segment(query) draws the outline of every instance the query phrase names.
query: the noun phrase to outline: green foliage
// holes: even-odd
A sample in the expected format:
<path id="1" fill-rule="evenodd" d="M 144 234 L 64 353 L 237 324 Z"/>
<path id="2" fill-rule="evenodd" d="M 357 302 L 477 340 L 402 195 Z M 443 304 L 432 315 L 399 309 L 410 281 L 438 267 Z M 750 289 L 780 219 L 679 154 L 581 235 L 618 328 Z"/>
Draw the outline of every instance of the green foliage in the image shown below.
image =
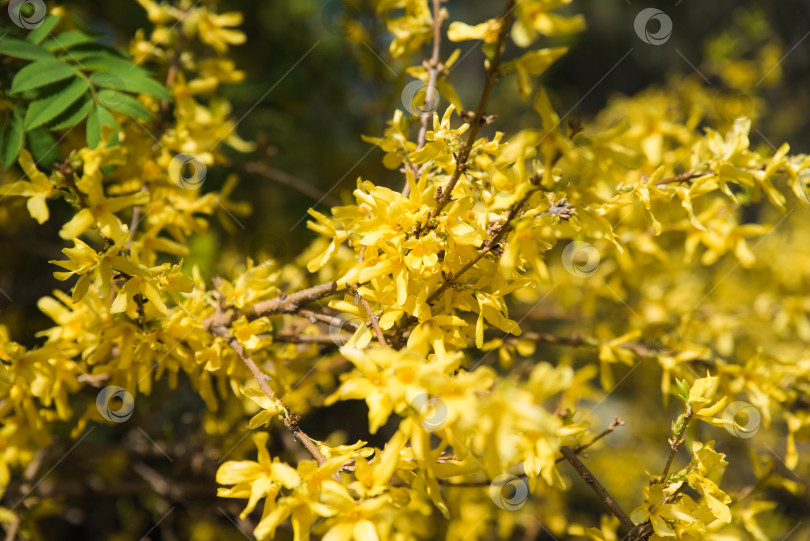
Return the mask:
<path id="1" fill-rule="evenodd" d="M 25 35 L 16 27 L 0 26 L 0 32 L 6 37 L 0 41 L 0 54 L 13 59 L 2 81 L 2 88 L 8 88 L 0 97 L 4 104 L 3 135 L 0 145 L 3 166 L 7 167 L 15 162 L 21 148 L 29 148 L 37 162 L 52 163 L 60 159 L 57 139 L 86 119 L 86 141 L 92 149 L 100 143 L 102 126 L 107 125 L 115 129 L 110 144 L 117 143 L 119 126 L 110 111 L 119 112 L 134 120 L 150 120 L 153 114 L 134 97 L 141 93 L 161 100 L 171 101 L 171 96 L 164 86 L 154 80 L 151 74 L 124 52 L 101 44 L 98 36 L 76 29 L 69 29 L 69 24 L 59 14 L 46 17 L 42 24 Z M 13 73 L 10 83 L 7 76 Z"/>

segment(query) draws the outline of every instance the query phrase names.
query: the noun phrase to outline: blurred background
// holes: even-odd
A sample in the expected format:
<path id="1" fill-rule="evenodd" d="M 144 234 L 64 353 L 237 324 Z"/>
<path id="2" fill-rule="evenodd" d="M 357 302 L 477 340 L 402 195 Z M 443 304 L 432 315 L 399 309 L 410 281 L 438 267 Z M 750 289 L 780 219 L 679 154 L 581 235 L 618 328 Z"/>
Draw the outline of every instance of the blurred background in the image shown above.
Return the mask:
<path id="1" fill-rule="evenodd" d="M 368 1 L 276 0 L 222 0 L 218 10 L 244 12 L 247 43 L 229 54 L 247 75 L 245 83 L 224 87 L 234 106 L 239 136 L 258 145 L 250 156 L 233 154 L 233 159 L 273 168 L 273 179 L 254 172 L 238 171 L 240 183 L 232 198 L 251 202 L 254 214 L 193 238 L 187 263 L 198 265 L 206 277 L 226 272 L 249 256 L 293 261 L 315 236 L 305 225 L 308 207 L 324 212 L 335 203 L 348 201 L 358 177 L 399 190 L 404 175 L 382 167 L 382 151 L 361 140 L 360 135 L 380 136 L 396 108 L 404 109 L 401 90 L 412 80 L 403 70 L 422 59 L 397 60 L 388 53 L 390 38 Z M 793 154 L 810 150 L 810 38 L 810 3 L 806 0 L 759 1 L 717 0 L 710 2 L 683 0 L 676 3 L 576 0 L 568 11 L 585 13 L 588 30 L 575 36 L 541 40 L 540 45 L 567 45 L 572 49 L 541 77 L 557 110 L 588 123 L 612 98 L 670 85 L 685 76 L 740 98 L 740 108 L 757 101 L 751 147 L 776 147 L 788 140 Z M 91 485 L 75 487 L 76 498 L 98 498 L 98 510 L 82 505 L 87 515 L 52 519 L 59 538 L 103 539 L 94 533 L 125 527 L 104 511 L 103 498 L 113 496 L 119 517 L 130 513 L 133 521 L 146 525 L 171 509 L 165 501 L 197 510 L 204 499 L 217 527 L 196 531 L 186 520 L 196 513 L 173 513 L 166 523 L 177 521 L 177 538 L 161 528 L 151 535 L 155 539 L 182 539 L 194 529 L 194 540 L 239 538 L 226 522 L 242 508 L 214 498 L 213 476 L 198 473 L 217 469 L 214 451 L 206 455 L 205 467 L 182 460 L 187 449 L 215 449 L 241 444 L 252 458 L 250 441 L 194 441 L 198 424 L 217 423 L 216 415 L 202 414 L 204 403 L 183 383 L 179 392 L 159 387 L 137 410 L 151 413 L 137 422 L 149 434 L 172 434 L 171 463 L 164 462 L 164 451 L 136 433 L 114 433 L 115 427 L 100 427 L 87 441 L 86 455 L 107 462 L 104 469 L 122 474 L 113 495 L 91 490 Z M 49 320 L 36 309 L 36 301 L 53 289 L 64 289 L 47 261 L 62 258 L 57 232 L 63 219 L 53 219 L 40 227 L 23 212 L 13 229 L 0 231 L 0 323 L 7 325 L 14 340 L 30 346 L 37 343 L 36 332 L 49 326 Z M 137 29 L 150 27 L 143 9 L 132 0 L 63 2 L 64 7 L 87 27 L 107 35 L 109 44 L 124 48 Z M 466 109 L 474 109 L 483 83 L 483 56 L 476 42 L 447 43 L 442 43 L 442 59 L 458 47 L 462 54 L 450 77 Z M 530 103 L 520 101 L 515 83 L 498 85 L 487 112 L 498 114 L 498 121 L 486 129 L 509 132 L 538 123 Z M 634 31 L 634 17 L 646 7 L 657 7 L 672 19 L 672 35 L 663 47 L 644 43 Z M 455 19 L 474 24 L 501 14 L 501 2 L 451 0 L 445 5 Z M 321 421 L 347 430 L 349 441 L 365 435 L 365 407 L 361 404 L 328 413 Z M 117 437 L 118 450 L 136 449 L 145 456 L 138 480 L 127 483 L 123 459 L 109 442 Z M 159 491 L 141 480 L 151 478 L 157 483 L 175 479 L 185 498 L 143 496 L 144 490 Z M 584 489 L 579 495 L 582 514 L 597 517 L 603 513 L 599 502 Z M 234 169 L 210 167 L 205 186 L 216 190 Z M 805 500 L 781 499 L 789 515 L 800 517 L 810 513 Z M 347 18 L 361 21 L 367 33 L 361 41 L 345 30 Z M 96 467 L 75 454 L 65 466 L 90 472 Z M 620 431 L 609 439 L 619 449 L 633 444 L 633 437 Z M 767 78 L 745 66 L 771 65 Z M 618 498 L 634 499 L 633 494 L 618 487 Z M 288 182 L 308 184 L 311 189 L 293 190 Z M 512 45 L 506 51 L 507 61 L 520 52 Z M 68 207 L 51 206 L 54 214 L 71 212 Z M 620 403 L 610 404 L 610 413 L 622 414 Z M 536 539 L 552 539 L 540 531 Z M 167 419 L 181 419 L 167 428 Z M 142 507 L 154 510 L 149 519 Z M 665 426 L 658 441 L 665 442 Z"/>

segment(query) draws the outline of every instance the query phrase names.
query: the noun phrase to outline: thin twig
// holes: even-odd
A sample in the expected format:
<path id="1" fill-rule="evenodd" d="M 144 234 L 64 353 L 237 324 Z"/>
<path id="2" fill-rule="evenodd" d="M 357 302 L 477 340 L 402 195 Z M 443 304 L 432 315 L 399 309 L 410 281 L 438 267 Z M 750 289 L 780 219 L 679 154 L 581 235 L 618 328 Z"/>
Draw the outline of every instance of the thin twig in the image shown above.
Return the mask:
<path id="1" fill-rule="evenodd" d="M 340 335 L 335 336 L 329 335 L 316 335 L 294 334 L 280 334 L 278 335 L 271 335 L 272 341 L 278 343 L 308 344 L 306 343 L 341 346 Z M 346 334 L 341 336 L 347 340 L 351 335 Z"/>
<path id="2" fill-rule="evenodd" d="M 287 295 L 282 295 L 276 298 L 254 304 L 249 310 L 243 311 L 249 317 L 253 316 L 258 317 L 265 315 L 294 312 L 301 306 L 322 298 L 330 296 L 339 291 L 336 282 L 330 282 L 318 285 Z"/>
<path id="3" fill-rule="evenodd" d="M 285 425 L 289 429 L 316 460 L 320 466 L 327 460 L 312 440 L 298 425 L 300 414 L 294 413 L 280 401 L 275 393 L 269 385 L 267 378 L 255 362 L 226 326 L 216 322 L 210 329 L 211 333 L 227 340 L 230 346 L 248 368 L 264 394 L 273 402 L 281 406 Z M 222 295 L 217 292 L 220 302 L 219 310 L 221 310 Z"/>
<path id="4" fill-rule="evenodd" d="M 450 202 L 452 192 L 465 169 L 479 130 L 485 121 L 486 109 L 493 86 L 497 78 L 501 58 L 514 16 L 515 0 L 509 0 L 505 13 L 500 21 L 501 25 L 495 46 L 495 51 L 488 68 L 484 88 L 475 115 L 472 119 L 468 136 L 458 153 L 456 160 L 456 167 L 451 177 L 445 186 L 436 192 L 436 205 L 430 213 L 424 223 L 414 232 L 417 238 L 435 226 L 434 221 L 446 205 Z"/>
<path id="5" fill-rule="evenodd" d="M 339 292 L 336 282 L 328 282 L 289 294 L 282 294 L 275 298 L 260 302 L 239 311 L 231 310 L 219 310 L 204 321 L 203 327 L 207 329 L 218 324 L 227 327 L 241 315 L 245 315 L 248 319 L 253 319 L 267 315 L 290 313 L 300 313 L 304 311 L 301 307 L 307 304 L 332 295 Z M 314 312 L 300 314 L 306 317 L 310 317 Z"/>
<path id="6" fill-rule="evenodd" d="M 379 325 L 379 318 L 373 311 L 367 300 L 361 295 L 357 285 L 351 288 L 354 295 L 356 304 L 359 301 L 362 305 L 368 317 L 371 326 L 378 342 L 383 349 L 389 348 L 383 332 Z"/>
<path id="7" fill-rule="evenodd" d="M 511 207 L 505 220 L 497 228 L 490 238 L 486 240 L 479 250 L 476 256 L 455 273 L 450 273 L 444 277 L 444 280 L 436 290 L 427 297 L 426 302 L 429 304 L 433 302 L 463 274 L 471 268 L 498 245 L 505 235 L 510 231 L 512 226 L 511 222 L 528 199 L 535 191 L 531 190 L 525 194 L 523 198 Z M 401 325 L 395 334 L 393 339 L 396 343 L 400 343 L 405 333 L 411 325 L 418 320 L 411 314 Z"/>
<path id="8" fill-rule="evenodd" d="M 133 212 L 129 227 L 129 237 L 126 244 L 126 250 L 131 253 L 131 244 L 134 240 L 138 227 L 141 221 L 141 217 L 142 205 L 135 205 L 133 208 Z M 148 193 L 148 188 L 145 184 L 144 186 L 142 186 L 140 191 L 144 193 Z"/>
<path id="9" fill-rule="evenodd" d="M 707 175 L 717 174 L 711 171 L 698 171 L 690 170 L 680 174 L 672 177 L 664 178 L 660 179 L 655 182 L 655 185 L 661 185 L 671 183 L 676 183 L 685 182 L 689 180 Z"/>
<path id="10" fill-rule="evenodd" d="M 428 304 L 435 301 L 441 294 L 445 290 L 459 277 L 472 267 L 494 248 L 511 229 L 511 222 L 534 191 L 529 191 L 522 199 L 512 206 L 506 219 L 500 226 L 495 234 L 488 239 L 479 250 L 475 258 L 469 261 L 458 271 L 448 276 L 438 289 L 433 292 L 427 299 Z"/>
<path id="11" fill-rule="evenodd" d="M 441 15 L 441 6 L 442 0 L 432 0 L 433 10 L 433 44 L 432 55 L 430 59 L 424 62 L 424 64 L 428 72 L 428 81 L 426 97 L 426 103 L 431 103 L 436 93 L 437 82 L 439 73 L 445 68 L 440 62 L 441 27 L 442 29 L 443 19 Z M 416 150 L 423 148 L 426 143 L 426 135 L 433 113 L 428 106 L 422 112 L 420 118 L 420 128 L 418 133 Z M 407 197 L 410 192 L 410 184 L 406 181 L 401 194 Z M 419 178 L 418 168 L 416 164 L 412 164 L 412 171 L 415 179 Z"/>
<path id="12" fill-rule="evenodd" d="M 677 452 L 684 444 L 683 437 L 689 423 L 693 414 L 691 405 L 687 405 L 681 428 L 675 439 L 670 442 L 671 446 L 671 450 L 662 475 L 660 483 L 666 483 L 670 468 L 674 459 L 674 457 Z"/>
<path id="13" fill-rule="evenodd" d="M 178 38 L 168 71 L 165 86 L 170 89 L 174 86 L 180 67 L 180 61 L 185 39 L 185 33 L 183 23 L 188 12 L 184 10 L 179 20 Z M 161 100 L 161 113 L 156 130 L 158 139 L 163 131 L 168 113 L 170 104 L 168 100 Z"/>
<path id="14" fill-rule="evenodd" d="M 340 205 L 340 201 L 325 193 L 315 186 L 281 170 L 269 166 L 260 162 L 248 162 L 243 164 L 235 161 L 229 161 L 226 165 L 232 168 L 243 170 L 247 173 L 258 175 L 267 179 L 275 181 L 283 185 L 290 187 L 307 196 L 319 202 L 322 202 L 330 206 L 335 206 Z"/>
<path id="15" fill-rule="evenodd" d="M 302 308 L 297 310 L 296 314 L 309 319 L 312 323 L 319 322 L 326 323 L 333 327 L 335 326 L 339 328 L 350 327 L 356 330 L 360 326 L 353 321 L 346 321 L 336 316 Z"/>
<path id="16" fill-rule="evenodd" d="M 585 444 L 579 445 L 572 449 L 573 453 L 576 455 L 580 454 L 600 440 L 611 433 L 620 426 L 626 425 L 625 423 L 620 417 L 616 416 L 613 421 L 605 430 L 595 437 L 589 442 Z M 558 463 L 565 459 L 564 455 L 555 461 Z"/>
<path id="17" fill-rule="evenodd" d="M 601 433 L 589 442 L 585 444 L 579 445 L 570 450 L 576 455 L 579 455 L 598 441 L 611 433 L 617 428 L 625 424 L 621 418 L 615 417 L 613 422 Z M 491 484 L 490 480 L 453 483 L 440 480 L 440 484 L 444 484 L 448 486 L 461 487 L 466 487 L 485 486 Z M 565 458 L 564 456 L 556 459 L 556 464 L 566 459 Z M 527 478 L 527 474 L 521 474 L 520 478 Z"/>
<path id="18" fill-rule="evenodd" d="M 576 456 L 570 448 L 563 446 L 560 450 L 565 458 L 574 468 L 577 472 L 618 519 L 623 526 L 631 533 L 636 527 L 634 523 L 587 468 Z"/>

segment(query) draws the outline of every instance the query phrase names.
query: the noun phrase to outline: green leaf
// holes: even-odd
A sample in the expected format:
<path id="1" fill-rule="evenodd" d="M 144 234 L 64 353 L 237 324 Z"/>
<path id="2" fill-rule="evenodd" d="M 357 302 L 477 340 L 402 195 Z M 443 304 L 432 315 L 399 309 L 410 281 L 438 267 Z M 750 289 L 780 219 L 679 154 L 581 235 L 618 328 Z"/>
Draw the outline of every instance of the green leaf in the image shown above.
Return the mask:
<path id="1" fill-rule="evenodd" d="M 57 142 L 47 129 L 43 128 L 38 129 L 28 132 L 27 136 L 28 146 L 36 163 L 41 164 L 45 169 L 49 169 L 55 163 L 61 161 L 61 154 Z"/>
<path id="2" fill-rule="evenodd" d="M 86 126 L 86 137 L 89 148 L 96 148 L 102 140 L 101 127 L 105 125 L 113 126 L 115 133 L 108 146 L 112 146 L 118 143 L 118 127 L 113 117 L 109 111 L 100 106 L 96 106 L 89 114 Z"/>
<path id="3" fill-rule="evenodd" d="M 140 93 L 147 94 L 160 99 L 171 100 L 169 92 L 159 83 L 141 74 L 131 71 L 123 69 L 111 69 L 105 71 L 95 72 L 90 77 L 91 82 L 95 85 L 104 88 L 109 88 L 115 90 L 122 90 L 132 93 Z"/>
<path id="4" fill-rule="evenodd" d="M 127 115 L 133 118 L 137 118 L 145 120 L 152 120 L 151 114 L 145 106 L 135 98 L 127 94 L 111 90 L 105 89 L 98 92 L 98 100 L 101 105 L 110 110 L 116 111 Z"/>
<path id="5" fill-rule="evenodd" d="M 83 78 L 76 77 L 63 84 L 52 93 L 44 96 L 30 104 L 25 117 L 25 127 L 26 131 L 33 129 L 53 119 L 63 112 L 84 94 L 88 91 L 89 87 L 87 82 Z"/>
<path id="6" fill-rule="evenodd" d="M 79 60 L 84 71 L 103 71 L 116 70 L 123 71 L 139 75 L 143 77 L 149 77 L 149 72 L 143 68 L 132 63 L 126 59 L 116 55 L 107 53 L 102 51 L 90 54 Z"/>
<path id="7" fill-rule="evenodd" d="M 61 19 L 61 15 L 52 15 L 47 17 L 46 17 L 40 26 L 30 32 L 26 37 L 27 41 L 34 44 L 40 44 L 51 32 Z"/>
<path id="8" fill-rule="evenodd" d="M 7 125 L 3 128 L 2 148 L 0 148 L 2 155 L 2 160 L 4 167 L 8 167 L 15 163 L 22 144 L 23 136 L 23 120 L 17 113 L 12 113 L 9 119 L 7 117 Z"/>
<path id="9" fill-rule="evenodd" d="M 85 97 L 79 100 L 56 118 L 51 123 L 49 127 L 53 131 L 69 128 L 76 125 L 88 115 L 94 106 L 94 101 L 90 95 L 86 95 Z"/>
<path id="10" fill-rule="evenodd" d="M 67 78 L 76 75 L 76 71 L 69 65 L 57 60 L 39 60 L 24 67 L 17 73 L 13 79 L 10 92 L 17 93 L 41 87 Z"/>
<path id="11" fill-rule="evenodd" d="M 125 51 L 120 51 L 116 49 L 96 42 L 79 45 L 71 49 L 70 59 L 73 60 L 82 62 L 86 59 L 92 56 L 108 56 L 125 60 L 131 56 Z"/>
<path id="12" fill-rule="evenodd" d="M 151 120 L 151 113 L 138 100 L 126 94 L 112 90 L 105 89 L 98 92 L 98 97 L 99 103 L 108 109 L 122 113 L 134 118 L 138 118 L 146 120 Z"/>
<path id="13" fill-rule="evenodd" d="M 8 36 L 0 41 L 0 53 L 11 57 L 28 60 L 39 60 L 54 59 L 53 55 L 46 50 L 34 44 L 27 41 Z"/>
<path id="14" fill-rule="evenodd" d="M 63 32 L 58 35 L 53 37 L 42 44 L 44 48 L 52 52 L 56 52 L 62 50 L 67 50 L 74 46 L 88 43 L 94 41 L 95 37 L 78 30 L 73 30 L 71 31 Z"/>

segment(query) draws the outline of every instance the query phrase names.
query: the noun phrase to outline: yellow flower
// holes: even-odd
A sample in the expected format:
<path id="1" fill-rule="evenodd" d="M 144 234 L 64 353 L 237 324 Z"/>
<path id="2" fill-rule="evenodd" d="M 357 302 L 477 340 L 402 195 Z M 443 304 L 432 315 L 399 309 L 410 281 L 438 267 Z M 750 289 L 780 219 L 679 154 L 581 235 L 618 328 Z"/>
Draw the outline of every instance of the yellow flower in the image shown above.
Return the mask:
<path id="1" fill-rule="evenodd" d="M 54 186 L 45 174 L 38 170 L 30 153 L 25 149 L 21 149 L 18 160 L 21 167 L 28 177 L 29 181 L 20 180 L 4 188 L 0 188 L 0 198 L 7 196 L 22 196 L 28 198 L 26 205 L 31 216 L 41 224 L 47 221 L 49 217 L 49 213 L 46 200 L 55 194 Z"/>

